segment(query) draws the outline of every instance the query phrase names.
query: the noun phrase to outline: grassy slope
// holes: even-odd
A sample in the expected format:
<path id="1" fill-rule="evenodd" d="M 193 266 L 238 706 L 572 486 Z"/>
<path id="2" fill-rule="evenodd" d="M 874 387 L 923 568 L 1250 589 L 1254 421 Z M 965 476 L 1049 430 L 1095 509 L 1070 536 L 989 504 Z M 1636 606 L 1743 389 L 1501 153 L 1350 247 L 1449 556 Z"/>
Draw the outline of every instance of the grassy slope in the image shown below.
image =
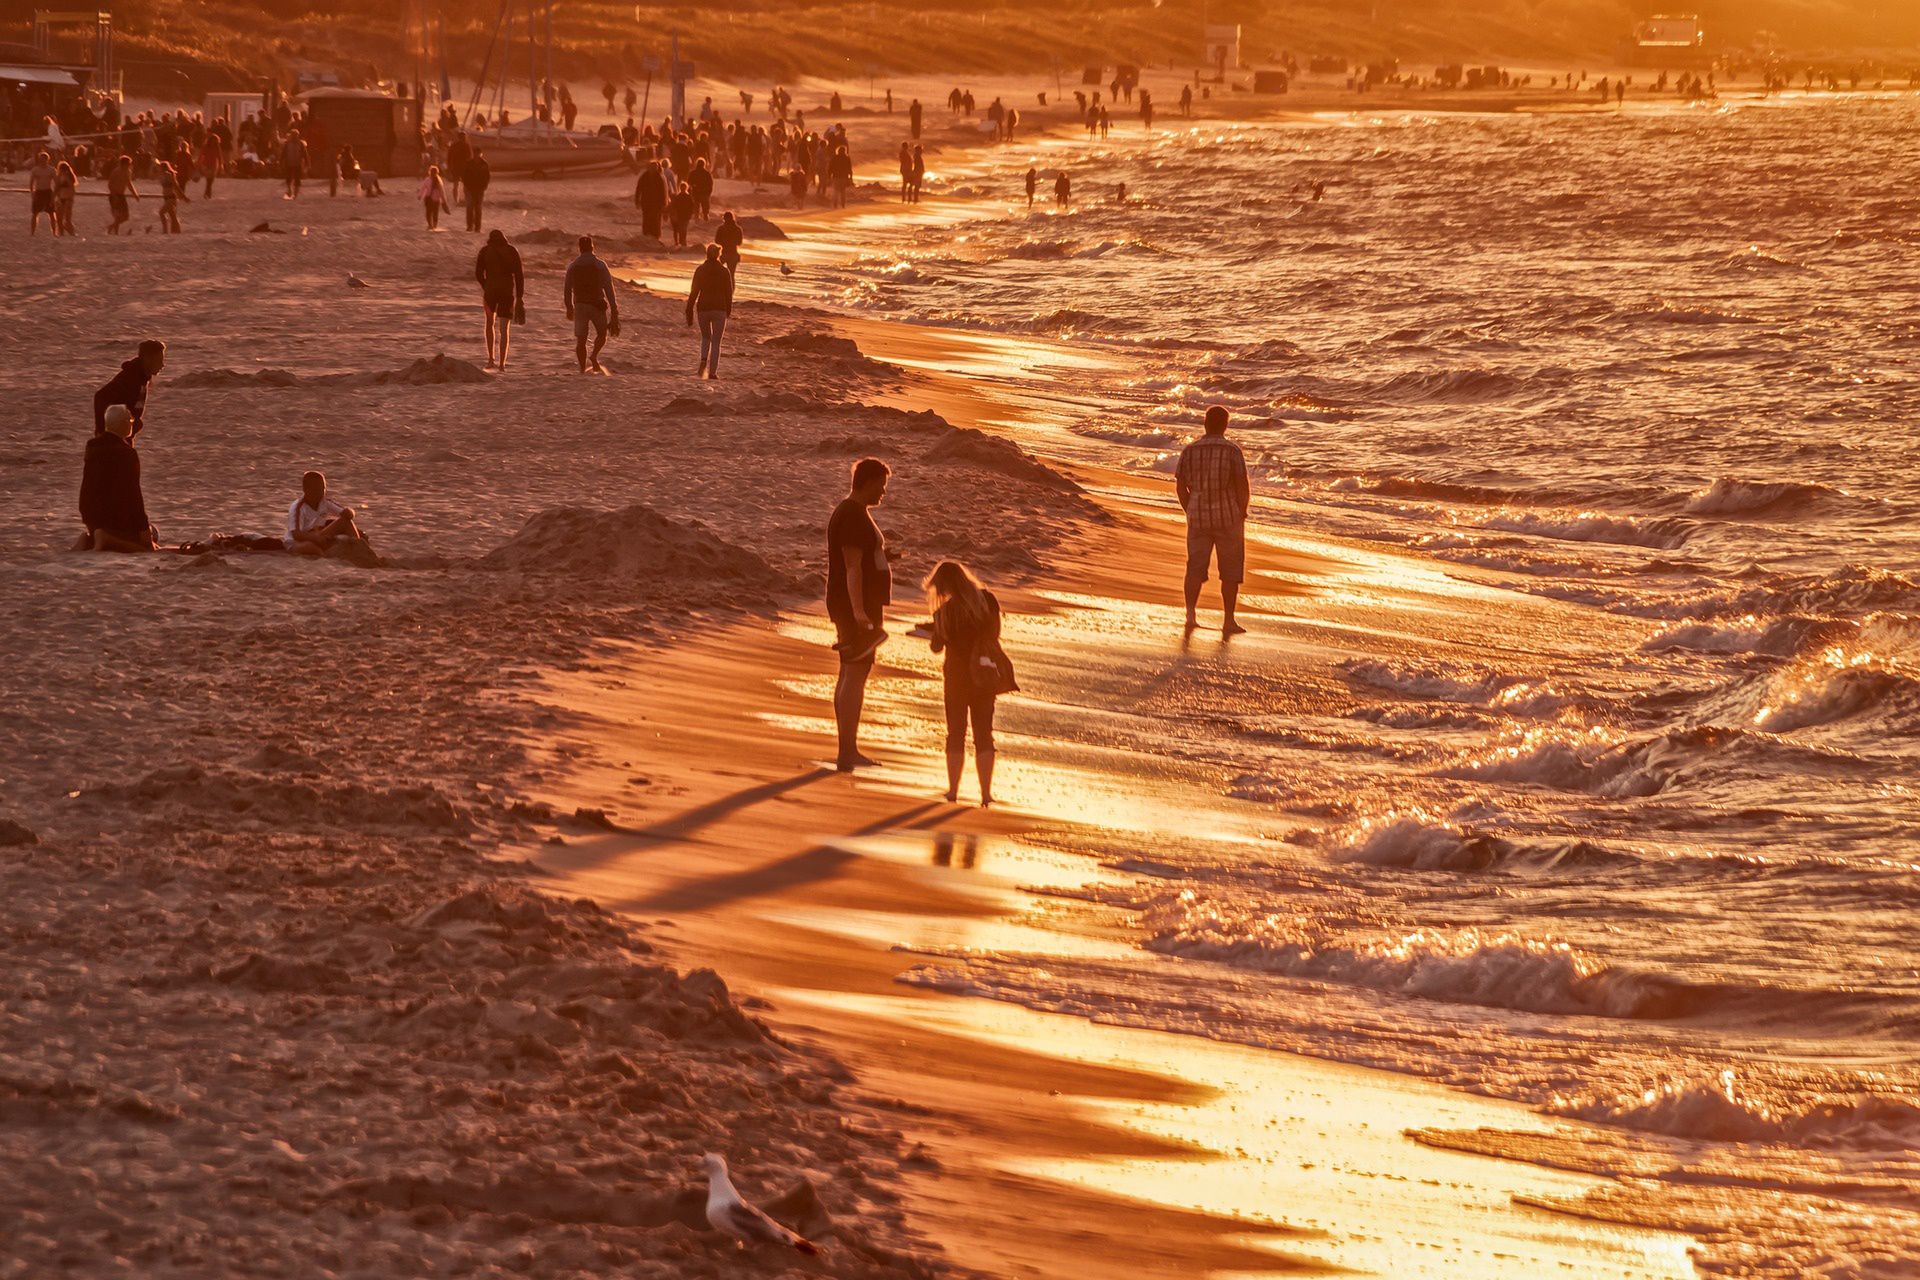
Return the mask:
<path id="1" fill-rule="evenodd" d="M 757 84 L 804 75 L 860 79 L 868 72 L 985 72 L 1124 61 L 1194 60 L 1203 0 L 1056 1 L 1047 5 L 941 0 L 771 4 L 766 0 L 725 0 L 700 8 L 592 0 L 562 0 L 556 20 L 557 67 L 574 84 L 605 76 L 622 82 L 637 74 L 640 55 L 663 50 L 665 32 L 677 26 L 700 71 Z M 1602 63 L 1637 14 L 1654 9 L 1700 11 L 1720 38 L 1741 44 L 1767 29 L 1798 50 L 1920 47 L 1920 4 L 1909 0 L 1452 0 L 1210 0 L 1210 17 L 1244 23 L 1250 58 L 1281 50 L 1365 57 L 1394 53 L 1418 65 L 1435 60 Z M 115 9 L 129 81 L 150 92 L 227 77 L 248 78 L 304 60 L 357 72 L 413 75 L 414 63 L 402 34 L 407 0 L 120 0 Z M 425 0 L 445 13 L 450 68 L 457 74 L 477 65 L 492 28 L 495 0 Z M 26 0 L 0 0 L 0 18 L 23 29 Z"/>

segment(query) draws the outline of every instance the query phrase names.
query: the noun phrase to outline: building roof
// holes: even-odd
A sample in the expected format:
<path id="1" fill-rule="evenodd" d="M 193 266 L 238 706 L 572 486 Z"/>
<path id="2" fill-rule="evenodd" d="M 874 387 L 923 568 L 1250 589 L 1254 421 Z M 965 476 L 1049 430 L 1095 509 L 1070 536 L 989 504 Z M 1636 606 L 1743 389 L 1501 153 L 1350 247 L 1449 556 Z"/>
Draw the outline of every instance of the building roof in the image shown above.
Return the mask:
<path id="1" fill-rule="evenodd" d="M 13 64 L 0 64 L 0 82 L 49 84 L 76 88 L 79 82 L 70 72 L 54 67 Z"/>

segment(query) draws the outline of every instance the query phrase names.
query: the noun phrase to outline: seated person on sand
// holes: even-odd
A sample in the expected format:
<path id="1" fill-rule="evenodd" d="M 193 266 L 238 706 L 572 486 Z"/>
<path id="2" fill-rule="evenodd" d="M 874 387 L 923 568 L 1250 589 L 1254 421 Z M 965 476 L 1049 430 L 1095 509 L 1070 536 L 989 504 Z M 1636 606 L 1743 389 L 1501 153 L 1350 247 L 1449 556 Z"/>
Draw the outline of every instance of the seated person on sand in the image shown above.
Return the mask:
<path id="1" fill-rule="evenodd" d="M 79 507 L 87 533 L 74 549 L 127 552 L 149 552 L 157 550 L 157 540 L 144 506 L 138 451 L 132 442 L 133 414 L 125 404 L 112 404 L 104 410 L 104 430 L 91 438 L 85 448 Z"/>
<path id="2" fill-rule="evenodd" d="M 325 476 L 318 471 L 308 471 L 303 475 L 302 496 L 289 507 L 285 543 L 288 550 L 296 554 L 317 556 L 348 548 L 355 544 L 366 545 L 366 540 L 356 525 L 353 512 L 328 496 Z"/>

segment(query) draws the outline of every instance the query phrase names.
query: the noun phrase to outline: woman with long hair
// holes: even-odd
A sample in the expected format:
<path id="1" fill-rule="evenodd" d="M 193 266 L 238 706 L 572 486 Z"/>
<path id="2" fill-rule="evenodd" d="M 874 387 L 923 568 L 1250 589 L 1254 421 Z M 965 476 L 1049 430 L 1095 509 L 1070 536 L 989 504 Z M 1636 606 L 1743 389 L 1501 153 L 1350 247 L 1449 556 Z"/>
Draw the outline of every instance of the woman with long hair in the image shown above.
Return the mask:
<path id="1" fill-rule="evenodd" d="M 429 163 L 419 186 L 419 196 L 423 203 L 427 228 L 431 231 L 438 229 L 440 213 L 448 205 L 448 196 L 439 165 Z"/>
<path id="2" fill-rule="evenodd" d="M 931 644 L 934 653 L 944 653 L 943 685 L 946 726 L 947 801 L 956 802 L 965 760 L 968 722 L 971 718 L 981 807 L 989 807 L 996 752 L 992 726 L 997 696 L 1015 690 L 1012 668 L 1000 644 L 1001 612 L 997 598 L 961 563 L 947 559 L 937 564 L 924 583 L 932 619 Z"/>
<path id="3" fill-rule="evenodd" d="M 53 228 L 56 235 L 71 236 L 76 234 L 73 222 L 73 214 L 78 182 L 76 171 L 68 161 L 62 160 L 57 164 L 54 182 L 54 209 Z"/>

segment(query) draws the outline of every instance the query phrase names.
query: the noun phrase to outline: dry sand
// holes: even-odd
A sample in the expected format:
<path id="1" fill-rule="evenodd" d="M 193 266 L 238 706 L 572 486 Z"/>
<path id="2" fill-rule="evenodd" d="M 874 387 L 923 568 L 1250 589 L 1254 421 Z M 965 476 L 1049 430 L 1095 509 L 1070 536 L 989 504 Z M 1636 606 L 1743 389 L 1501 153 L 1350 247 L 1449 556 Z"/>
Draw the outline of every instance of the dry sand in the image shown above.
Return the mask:
<path id="1" fill-rule="evenodd" d="M 778 1274 L 1196 1275 L 1394 1261 L 1362 1244 L 1457 1219 L 1453 1244 L 1493 1257 L 1518 1240 L 1556 1274 L 1685 1274 L 1678 1238 L 1584 1226 L 1513 1202 L 1576 1193 L 1577 1179 L 1412 1146 L 1398 1129 L 1530 1121 L 1390 1077 L 1113 1031 L 898 986 L 894 940 L 1032 929 L 1018 883 L 963 875 L 982 850 L 1029 849 L 1035 831 L 1187 820 L 1246 826 L 1187 763 L 1106 757 L 1080 738 L 1076 701 L 1155 678 L 1172 579 L 1139 572 L 1169 553 L 1166 503 L 1090 473 L 1069 482 L 1002 440 L 961 431 L 1043 418 L 1045 391 L 930 381 L 914 368 L 1023 364 L 1002 350 L 851 326 L 756 300 L 750 264 L 717 387 L 698 383 L 678 303 L 626 285 L 609 379 L 577 377 L 557 295 L 572 232 L 634 235 L 624 182 L 500 183 L 489 206 L 527 255 L 530 317 L 505 376 L 481 374 L 469 236 L 426 233 L 410 198 L 281 201 L 271 183 L 231 183 L 183 212 L 192 234 L 53 241 L 0 230 L 6 409 L 0 416 L 0 644 L 0 848 L 10 1033 L 0 1051 L 0 1202 L 17 1209 L 4 1274 Z M 876 740 L 896 764 L 858 785 L 823 773 L 819 528 L 853 458 L 872 451 L 897 465 L 885 517 L 904 587 L 941 555 L 970 559 L 1031 619 L 1126 620 L 1134 630 L 1088 673 L 1057 656 L 1026 668 L 1038 696 L 1011 706 L 1001 814 L 936 804 L 931 666 L 891 650 L 875 691 Z M 141 438 L 149 506 L 167 542 L 278 529 L 304 468 L 321 467 L 373 536 L 382 568 L 264 555 L 101 557 L 66 553 L 92 390 L 149 335 L 173 344 Z M 1383 561 L 1354 572 L 1344 548 L 1294 548 L 1265 557 L 1251 611 L 1299 616 L 1247 644 L 1294 698 L 1324 697 L 1337 653 L 1394 649 L 1401 626 L 1440 626 L 1432 579 Z M 1391 1112 L 1391 1138 L 1369 1147 L 1351 1123 L 1353 1168 L 1378 1187 L 1423 1169 L 1418 1213 L 1394 1194 L 1310 1213 L 1221 1195 L 1249 1166 L 1200 1197 L 1169 1171 L 1220 1168 L 1234 1105 L 1346 1093 Z M 734 1257 L 687 1212 L 700 1151 L 728 1153 L 744 1190 L 833 1241 L 823 1263 Z M 1326 1123 L 1259 1142 L 1269 1167 Z"/>

